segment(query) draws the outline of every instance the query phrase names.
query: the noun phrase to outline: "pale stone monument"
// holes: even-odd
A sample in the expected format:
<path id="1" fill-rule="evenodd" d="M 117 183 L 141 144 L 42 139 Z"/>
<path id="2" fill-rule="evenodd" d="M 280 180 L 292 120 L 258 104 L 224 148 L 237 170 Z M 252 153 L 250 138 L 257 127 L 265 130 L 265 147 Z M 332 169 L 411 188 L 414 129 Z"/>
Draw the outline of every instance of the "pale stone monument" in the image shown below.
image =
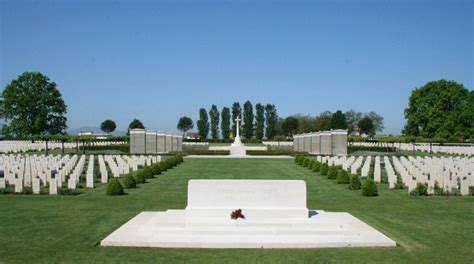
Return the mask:
<path id="1" fill-rule="evenodd" d="M 32 192 L 35 194 L 39 194 L 40 192 L 40 179 L 37 177 L 35 177 L 32 181 Z"/>
<path id="2" fill-rule="evenodd" d="M 185 210 L 168 210 L 164 212 L 142 212 L 100 242 L 102 246 L 144 247 L 193 248 L 313 248 L 336 247 L 395 247 L 396 243 L 386 236 L 348 213 L 316 211 L 308 210 L 306 204 L 306 183 L 301 180 L 190 180 L 188 186 L 188 204 Z"/>
<path id="3" fill-rule="evenodd" d="M 234 143 L 231 144 L 230 149 L 230 154 L 234 156 L 245 156 L 246 154 L 246 149 L 244 145 L 245 144 L 242 144 L 240 136 L 240 123 L 238 123 L 242 120 L 238 117 L 235 119 L 236 123 L 236 136 L 234 140 Z"/>

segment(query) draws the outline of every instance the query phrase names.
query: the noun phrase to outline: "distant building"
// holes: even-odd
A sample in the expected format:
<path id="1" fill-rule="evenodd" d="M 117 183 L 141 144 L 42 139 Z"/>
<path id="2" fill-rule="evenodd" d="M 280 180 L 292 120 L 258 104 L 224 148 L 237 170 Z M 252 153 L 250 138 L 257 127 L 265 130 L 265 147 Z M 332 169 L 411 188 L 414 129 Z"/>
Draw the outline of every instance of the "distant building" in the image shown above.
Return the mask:
<path id="1" fill-rule="evenodd" d="M 199 139 L 200 137 L 199 138 L 199 133 L 197 132 L 187 132 L 186 135 L 186 139 L 191 140 Z"/>

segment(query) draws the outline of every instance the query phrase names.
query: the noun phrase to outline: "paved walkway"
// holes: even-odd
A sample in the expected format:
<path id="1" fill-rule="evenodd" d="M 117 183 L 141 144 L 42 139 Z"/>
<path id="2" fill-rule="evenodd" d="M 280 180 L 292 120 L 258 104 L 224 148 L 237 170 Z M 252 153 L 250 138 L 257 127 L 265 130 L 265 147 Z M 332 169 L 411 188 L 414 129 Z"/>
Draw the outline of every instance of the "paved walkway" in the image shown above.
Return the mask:
<path id="1" fill-rule="evenodd" d="M 238 159 L 242 158 L 245 159 L 293 159 L 293 157 L 292 156 L 282 155 L 274 156 L 276 155 L 253 155 L 255 156 L 249 155 L 190 155 L 185 157 L 186 158 L 228 158 L 233 159 L 238 158 Z"/>

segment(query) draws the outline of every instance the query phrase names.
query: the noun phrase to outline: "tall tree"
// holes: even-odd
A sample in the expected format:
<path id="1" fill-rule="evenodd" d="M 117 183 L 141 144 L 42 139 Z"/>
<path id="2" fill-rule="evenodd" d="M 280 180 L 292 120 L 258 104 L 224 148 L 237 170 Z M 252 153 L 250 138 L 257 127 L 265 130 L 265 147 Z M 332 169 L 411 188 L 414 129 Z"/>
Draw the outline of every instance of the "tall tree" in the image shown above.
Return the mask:
<path id="1" fill-rule="evenodd" d="M 223 107 L 221 114 L 221 130 L 222 138 L 225 139 L 229 139 L 230 133 L 230 109 L 227 107 Z"/>
<path id="2" fill-rule="evenodd" d="M 194 127 L 194 125 L 192 119 L 186 116 L 184 116 L 179 119 L 177 126 L 178 129 L 183 132 L 183 137 L 185 137 L 187 132 L 188 131 Z"/>
<path id="3" fill-rule="evenodd" d="M 338 110 L 332 115 L 331 124 L 331 129 L 347 129 L 347 125 L 346 116 L 339 110 Z"/>
<path id="4" fill-rule="evenodd" d="M 348 127 L 349 133 L 350 134 L 357 131 L 358 129 L 357 125 L 359 121 L 363 118 L 363 114 L 360 112 L 356 112 L 356 111 L 352 109 L 348 111 L 345 114 Z"/>
<path id="5" fill-rule="evenodd" d="M 254 133 L 254 126 L 253 122 L 254 120 L 253 107 L 251 102 L 247 100 L 244 104 L 243 115 L 243 123 L 244 121 L 243 128 L 243 136 L 248 139 L 252 138 L 252 137 Z"/>
<path id="6" fill-rule="evenodd" d="M 368 117 L 372 120 L 374 127 L 374 128 L 376 132 L 380 132 L 385 128 L 384 125 L 384 120 L 382 116 L 373 111 L 372 111 L 365 115 Z"/>
<path id="7" fill-rule="evenodd" d="M 277 134 L 277 127 L 278 117 L 275 105 L 271 104 L 267 104 L 265 107 L 265 111 L 266 131 L 266 135 L 267 139 L 273 139 Z"/>
<path id="8" fill-rule="evenodd" d="M 360 120 L 358 124 L 359 130 L 361 134 L 365 134 L 371 136 L 371 137 L 375 135 L 375 127 L 373 123 L 372 119 L 366 116 Z"/>
<path id="9" fill-rule="evenodd" d="M 291 136 L 297 133 L 298 132 L 298 128 L 299 122 L 297 118 L 293 116 L 288 116 L 290 117 L 285 118 L 282 124 L 282 131 L 284 136 Z"/>
<path id="10" fill-rule="evenodd" d="M 235 137 L 236 129 L 236 121 L 237 117 L 242 118 L 242 110 L 239 102 L 234 102 L 232 106 L 232 132 Z"/>
<path id="11" fill-rule="evenodd" d="M 256 122 L 255 127 L 255 135 L 257 139 L 262 139 L 264 135 L 265 125 L 265 108 L 262 104 L 258 103 L 257 103 L 255 109 L 256 107 L 256 114 L 255 118 Z"/>
<path id="12" fill-rule="evenodd" d="M 201 108 L 199 111 L 199 115 L 200 117 L 197 123 L 198 132 L 200 139 L 204 140 L 205 138 L 206 140 L 209 133 L 209 125 L 208 116 L 207 112 L 205 108 Z"/>
<path id="13" fill-rule="evenodd" d="M 407 121 L 404 131 L 405 135 L 440 139 L 452 141 L 456 141 L 473 137 L 474 115 L 474 100 L 471 92 L 462 85 L 454 81 L 439 80 L 429 82 L 422 87 L 415 89 L 409 97 L 409 104 L 405 111 L 405 117 Z"/>
<path id="14" fill-rule="evenodd" d="M 56 83 L 50 81 L 48 77 L 38 72 L 25 72 L 6 86 L 2 93 L 0 100 L 0 116 L 4 118 L 8 123 L 2 128 L 5 135 L 25 136 L 39 134 L 64 134 L 67 127 L 65 114 L 67 113 L 67 108 L 57 87 Z"/>
<path id="15" fill-rule="evenodd" d="M 315 128 L 314 131 L 326 131 L 331 129 L 332 117 L 332 113 L 328 111 L 324 111 L 326 112 L 319 113 L 321 114 L 315 118 L 314 125 Z"/>
<path id="16" fill-rule="evenodd" d="M 212 105 L 210 110 L 209 113 L 210 119 L 211 135 L 212 139 L 217 139 L 219 135 L 219 112 L 216 105 Z"/>
<path id="17" fill-rule="evenodd" d="M 103 121 L 100 126 L 100 129 L 104 132 L 108 134 L 112 133 L 116 128 L 116 123 L 112 120 L 108 119 L 108 120 Z"/>
<path id="18" fill-rule="evenodd" d="M 144 125 L 143 124 L 140 120 L 135 118 L 135 120 L 134 118 L 130 124 L 129 123 L 128 130 L 135 129 L 145 129 Z"/>
<path id="19" fill-rule="evenodd" d="M 292 116 L 298 120 L 298 133 L 305 133 L 317 131 L 316 123 L 315 120 L 317 120 L 309 115 L 303 115 L 300 114 Z"/>

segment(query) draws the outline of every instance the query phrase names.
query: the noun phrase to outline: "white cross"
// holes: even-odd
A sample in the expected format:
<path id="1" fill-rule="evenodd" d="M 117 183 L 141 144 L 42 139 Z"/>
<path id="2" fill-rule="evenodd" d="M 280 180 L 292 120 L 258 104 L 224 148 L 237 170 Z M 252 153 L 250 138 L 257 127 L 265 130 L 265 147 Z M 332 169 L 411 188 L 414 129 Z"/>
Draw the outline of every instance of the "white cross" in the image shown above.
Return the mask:
<path id="1" fill-rule="evenodd" d="M 240 127 L 239 125 L 239 121 L 240 121 L 242 120 L 238 117 L 235 119 L 236 123 L 236 137 L 240 137 L 239 132 Z"/>

